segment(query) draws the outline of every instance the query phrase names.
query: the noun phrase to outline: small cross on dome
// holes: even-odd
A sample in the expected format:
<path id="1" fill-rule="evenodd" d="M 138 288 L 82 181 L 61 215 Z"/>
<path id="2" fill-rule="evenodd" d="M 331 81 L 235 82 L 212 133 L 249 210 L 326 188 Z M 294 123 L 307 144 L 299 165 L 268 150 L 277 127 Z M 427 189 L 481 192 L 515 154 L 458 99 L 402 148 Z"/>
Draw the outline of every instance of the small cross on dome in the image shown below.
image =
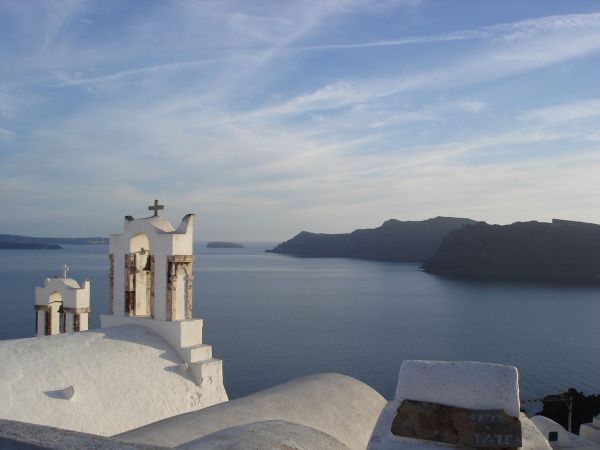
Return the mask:
<path id="1" fill-rule="evenodd" d="M 157 217 L 158 215 L 158 211 L 164 209 L 164 205 L 160 205 L 158 202 L 158 198 L 154 200 L 154 205 L 148 207 L 149 210 L 154 211 L 154 217 Z"/>

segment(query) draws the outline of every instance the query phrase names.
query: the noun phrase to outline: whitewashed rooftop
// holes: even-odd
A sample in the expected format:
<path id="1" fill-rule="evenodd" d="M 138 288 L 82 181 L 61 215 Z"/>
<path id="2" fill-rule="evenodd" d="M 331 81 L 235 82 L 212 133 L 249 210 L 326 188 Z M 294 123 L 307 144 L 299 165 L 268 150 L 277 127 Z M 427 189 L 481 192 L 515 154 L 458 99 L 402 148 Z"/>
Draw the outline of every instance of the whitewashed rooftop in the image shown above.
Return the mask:
<path id="1" fill-rule="evenodd" d="M 47 425 L 106 436 L 112 435 L 172 416 L 196 410 L 208 406 L 200 388 L 180 367 L 183 361 L 174 349 L 152 331 L 136 325 L 126 325 L 117 327 L 77 333 L 43 337 L 0 341 L 0 397 L 1 401 L 0 418 Z"/>

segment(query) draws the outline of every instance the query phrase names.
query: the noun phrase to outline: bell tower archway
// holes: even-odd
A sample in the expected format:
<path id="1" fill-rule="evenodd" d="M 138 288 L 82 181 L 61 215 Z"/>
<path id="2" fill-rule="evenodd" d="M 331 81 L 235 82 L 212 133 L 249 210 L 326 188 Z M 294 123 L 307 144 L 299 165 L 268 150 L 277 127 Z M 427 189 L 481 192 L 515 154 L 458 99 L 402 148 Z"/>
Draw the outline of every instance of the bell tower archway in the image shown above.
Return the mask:
<path id="1" fill-rule="evenodd" d="M 46 312 L 45 335 L 54 335 L 59 334 L 64 330 L 64 326 L 61 322 L 61 318 L 63 311 L 63 302 L 61 294 L 59 292 L 55 292 L 50 295 L 49 299 L 48 308 Z"/>
<path id="2" fill-rule="evenodd" d="M 150 242 L 145 232 L 132 236 L 129 242 L 129 252 L 124 255 L 125 276 L 124 291 L 124 314 L 128 316 L 153 317 L 154 279 L 154 263 L 155 259 L 151 252 Z"/>
<path id="3" fill-rule="evenodd" d="M 181 256 L 170 256 L 168 260 L 168 273 L 167 296 L 167 320 L 183 320 L 192 318 L 193 284 L 193 276 L 192 267 L 194 259 L 193 255 Z"/>
<path id="4" fill-rule="evenodd" d="M 192 319 L 193 251 L 193 214 L 185 215 L 178 228 L 174 229 L 170 223 L 157 213 L 165 207 L 156 201 L 148 208 L 155 213 L 149 217 L 138 219 L 126 215 L 123 233 L 111 235 L 109 248 L 110 270 L 110 286 L 109 309 L 112 316 L 140 317 L 163 321 L 176 321 Z"/>

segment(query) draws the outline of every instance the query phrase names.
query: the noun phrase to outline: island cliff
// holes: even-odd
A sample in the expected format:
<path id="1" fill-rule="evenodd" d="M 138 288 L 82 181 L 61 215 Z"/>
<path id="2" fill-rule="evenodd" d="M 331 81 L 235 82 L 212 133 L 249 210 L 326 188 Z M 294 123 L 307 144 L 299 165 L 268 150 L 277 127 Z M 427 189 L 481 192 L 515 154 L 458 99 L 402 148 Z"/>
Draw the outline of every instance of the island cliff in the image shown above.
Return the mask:
<path id="1" fill-rule="evenodd" d="M 66 238 L 34 237 L 18 235 L 0 234 L 0 249 L 62 249 L 61 245 L 83 245 L 104 244 L 108 244 L 108 239 L 100 237 L 80 238 Z"/>
<path id="2" fill-rule="evenodd" d="M 0 249 L 8 249 L 12 250 L 19 249 L 62 249 L 61 245 L 55 244 L 50 244 L 31 242 L 12 242 L 0 241 Z"/>
<path id="3" fill-rule="evenodd" d="M 577 282 L 600 282 L 600 225 L 554 219 L 552 223 L 530 222 L 519 222 L 504 226 L 481 223 L 473 224 L 452 232 L 443 240 L 437 252 L 423 265 L 425 272 L 477 279 L 528 281 Z"/>
<path id="4" fill-rule="evenodd" d="M 268 252 L 307 257 L 341 257 L 394 262 L 423 262 L 433 255 L 445 236 L 451 231 L 459 229 L 464 225 L 476 223 L 472 220 L 463 218 L 437 217 L 422 221 L 401 221 L 393 219 L 384 222 L 380 227 L 372 229 L 361 229 L 345 234 L 319 234 L 303 231 L 291 239 L 280 244 Z"/>

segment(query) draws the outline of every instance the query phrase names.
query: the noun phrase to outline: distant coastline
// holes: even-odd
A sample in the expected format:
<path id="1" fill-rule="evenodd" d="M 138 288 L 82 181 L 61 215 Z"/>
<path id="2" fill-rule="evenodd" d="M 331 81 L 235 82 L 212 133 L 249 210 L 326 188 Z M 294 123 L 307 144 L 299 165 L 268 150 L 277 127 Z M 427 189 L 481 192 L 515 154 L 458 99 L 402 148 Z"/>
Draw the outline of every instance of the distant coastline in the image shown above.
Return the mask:
<path id="1" fill-rule="evenodd" d="M 359 230 L 345 234 L 319 234 L 304 231 L 267 252 L 303 257 L 340 257 L 393 262 L 420 262 L 424 271 L 431 274 L 480 281 L 518 281 L 600 285 L 600 225 L 566 220 L 553 219 L 552 223 L 536 222 L 519 222 L 508 225 L 493 225 L 464 218 L 437 217 L 422 221 L 408 221 L 388 220 L 379 228 Z"/>
<path id="2" fill-rule="evenodd" d="M 55 244 L 33 243 L 33 242 L 28 243 L 26 242 L 4 242 L 0 241 L 0 249 L 7 249 L 11 250 L 16 249 L 62 249 L 62 246 Z"/>
<path id="3" fill-rule="evenodd" d="M 278 245 L 267 252 L 306 257 L 335 257 L 364 259 L 376 261 L 401 262 L 423 262 L 433 255 L 442 241 L 449 232 L 476 222 L 470 219 L 447 217 L 437 217 L 421 221 L 402 221 L 391 219 L 385 222 L 379 227 L 371 229 L 361 229 L 345 234 L 322 234 L 303 231 L 291 239 Z"/>
<path id="4" fill-rule="evenodd" d="M 0 249 L 62 249 L 62 245 L 87 245 L 108 244 L 108 238 L 99 237 L 71 238 L 32 237 L 28 236 L 5 234 L 0 234 Z"/>

